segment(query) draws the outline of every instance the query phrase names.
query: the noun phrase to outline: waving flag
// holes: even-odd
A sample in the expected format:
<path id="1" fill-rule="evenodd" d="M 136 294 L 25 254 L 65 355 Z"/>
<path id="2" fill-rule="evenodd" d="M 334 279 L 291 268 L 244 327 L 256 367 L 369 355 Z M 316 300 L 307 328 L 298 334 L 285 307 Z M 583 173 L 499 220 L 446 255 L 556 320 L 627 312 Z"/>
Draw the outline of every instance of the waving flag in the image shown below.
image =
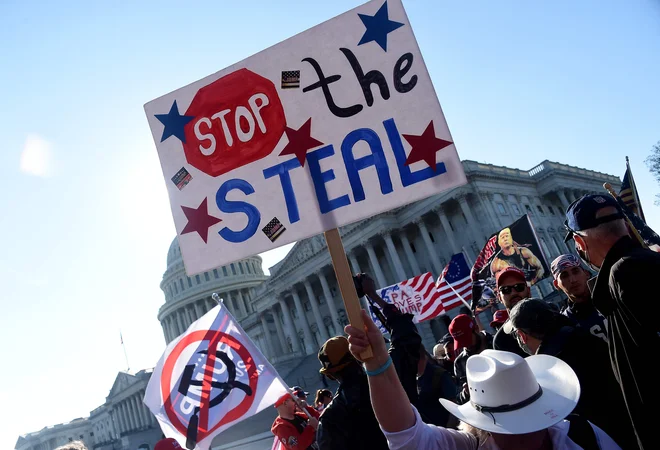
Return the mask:
<path id="1" fill-rule="evenodd" d="M 441 313 L 463 305 L 463 301 L 468 302 L 472 300 L 472 286 L 470 276 L 470 269 L 463 253 L 454 254 L 451 259 L 436 282 L 436 293 L 437 299 L 433 304 L 429 304 L 422 313 L 419 320 L 426 320 L 435 317 Z"/>
<path id="2" fill-rule="evenodd" d="M 401 312 L 415 315 L 413 322 L 418 323 L 424 320 L 429 320 L 443 312 L 439 311 L 434 315 L 421 316 L 431 305 L 435 305 L 440 296 L 436 291 L 432 273 L 428 272 L 394 285 L 389 286 L 378 290 L 379 296 L 386 302 L 395 305 Z M 387 331 L 372 311 L 371 316 L 375 323 L 384 334 Z"/>
<path id="3" fill-rule="evenodd" d="M 165 436 L 174 438 L 180 443 L 185 442 L 187 449 L 208 450 L 214 437 L 233 425 L 257 413 L 275 403 L 278 398 L 287 391 L 287 387 L 275 370 L 224 306 L 220 304 L 190 326 L 184 334 L 169 344 L 155 369 L 147 387 L 144 402 L 156 417 Z"/>
<path id="4" fill-rule="evenodd" d="M 628 157 L 626 157 L 626 164 L 627 168 L 623 180 L 619 194 L 620 198 L 631 211 L 645 222 L 645 219 L 639 198 L 637 190 L 630 167 Z"/>

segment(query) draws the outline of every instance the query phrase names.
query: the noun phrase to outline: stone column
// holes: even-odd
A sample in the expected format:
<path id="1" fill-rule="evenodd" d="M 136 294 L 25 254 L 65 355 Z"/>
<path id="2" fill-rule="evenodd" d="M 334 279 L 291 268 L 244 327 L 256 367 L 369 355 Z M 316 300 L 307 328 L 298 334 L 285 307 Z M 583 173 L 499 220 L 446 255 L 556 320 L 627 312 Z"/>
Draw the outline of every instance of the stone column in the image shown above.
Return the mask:
<path id="1" fill-rule="evenodd" d="M 238 318 L 238 314 L 239 312 L 234 309 L 233 297 L 231 293 L 232 292 L 227 291 L 225 297 L 224 295 L 225 300 L 225 304 L 227 307 L 230 313 L 236 318 Z"/>
<path id="2" fill-rule="evenodd" d="M 357 260 L 357 258 L 355 254 L 354 255 L 355 250 L 355 248 L 352 252 L 348 253 L 348 257 L 353 270 L 353 274 L 359 273 L 363 272 L 362 271 Z"/>
<path id="3" fill-rule="evenodd" d="M 483 196 L 484 195 L 477 190 L 475 194 L 482 208 L 489 219 L 490 225 L 481 223 L 486 233 L 486 237 L 493 233 L 495 228 L 498 228 L 499 222 L 492 209 L 492 205 L 484 201 Z"/>
<path id="4" fill-rule="evenodd" d="M 207 312 L 211 310 L 215 307 L 217 306 L 217 302 L 216 302 L 211 298 L 206 298 L 204 300 L 207 306 Z"/>
<path id="5" fill-rule="evenodd" d="M 408 278 L 405 272 L 392 238 L 389 232 L 383 235 L 389 253 L 393 263 L 395 272 L 399 282 L 406 280 Z"/>
<path id="6" fill-rule="evenodd" d="M 202 309 L 200 304 L 197 300 L 194 304 L 194 308 L 196 312 L 198 319 L 202 317 L 204 314 L 203 309 Z"/>
<path id="7" fill-rule="evenodd" d="M 178 337 L 181 334 L 179 325 L 177 321 L 177 317 L 175 313 L 170 313 L 169 317 L 171 322 L 174 333 L 174 338 Z"/>
<path id="8" fill-rule="evenodd" d="M 467 220 L 468 225 L 472 231 L 474 237 L 473 241 L 479 241 L 486 236 L 481 233 L 476 221 L 473 215 L 467 199 L 467 195 L 463 195 L 458 197 L 459 204 L 463 213 Z"/>
<path id="9" fill-rule="evenodd" d="M 325 274 L 321 270 L 318 275 L 326 301 L 328 305 L 335 330 L 339 330 L 341 327 L 340 321 L 338 315 L 338 311 L 335 305 L 334 299 L 330 290 Z"/>
<path id="10" fill-rule="evenodd" d="M 386 278 L 383 273 L 379 263 L 376 255 L 375 250 L 371 242 L 366 242 L 364 246 L 366 247 L 372 268 L 374 271 L 375 279 L 378 284 L 377 288 L 383 288 L 387 286 Z"/>
<path id="11" fill-rule="evenodd" d="M 138 403 L 143 419 L 143 424 L 144 422 L 146 428 L 151 427 L 150 412 L 147 407 L 144 403 L 143 400 L 145 396 L 145 391 L 141 390 L 138 394 Z"/>
<path id="12" fill-rule="evenodd" d="M 492 210 L 493 214 L 496 219 L 496 228 L 500 229 L 508 224 L 502 219 L 502 215 L 499 211 L 494 205 L 495 200 L 494 195 L 491 191 L 485 194 L 487 199 L 486 203 L 488 207 Z"/>
<path id="13" fill-rule="evenodd" d="M 450 246 L 453 253 L 454 254 L 460 253 L 460 249 L 457 242 L 450 224 L 445 214 L 442 210 L 443 209 L 439 209 L 435 211 L 439 218 L 443 229 L 449 241 Z"/>
<path id="14" fill-rule="evenodd" d="M 129 418 L 128 411 L 126 407 L 126 402 L 122 401 L 120 404 L 121 409 L 124 420 L 124 433 L 128 432 L 131 428 Z"/>
<path id="15" fill-rule="evenodd" d="M 290 311 L 288 307 L 284 298 L 284 294 L 280 294 L 282 295 L 278 300 L 283 313 L 284 322 L 292 342 L 292 347 L 294 352 L 299 352 L 301 351 L 297 333 L 294 327 L 293 322 Z M 288 344 L 287 346 L 284 348 L 288 348 Z"/>
<path id="16" fill-rule="evenodd" d="M 118 427 L 118 434 L 120 434 L 126 431 L 126 426 L 122 408 L 121 403 L 117 403 L 119 404 L 116 404 L 114 409 Z"/>
<path id="17" fill-rule="evenodd" d="M 162 320 L 161 324 L 166 342 L 168 342 L 171 340 L 170 337 L 168 328 L 166 320 Z"/>
<path id="18" fill-rule="evenodd" d="M 436 276 L 440 274 L 443 269 L 442 265 L 439 260 L 432 242 L 431 242 L 428 230 L 423 220 L 420 217 L 419 220 L 414 223 L 419 227 L 420 233 L 424 242 L 428 253 L 431 259 L 432 266 Z"/>
<path id="19" fill-rule="evenodd" d="M 132 430 L 136 430 L 138 428 L 138 424 L 134 405 L 132 401 L 133 397 L 129 397 L 126 401 L 126 403 L 129 415 Z"/>
<path id="20" fill-rule="evenodd" d="M 247 302 L 240 289 L 237 292 L 238 296 L 238 300 L 246 316 L 249 314 L 249 310 Z"/>
<path id="21" fill-rule="evenodd" d="M 412 251 L 409 240 L 408 239 L 404 232 L 398 236 L 401 240 L 403 249 L 407 259 L 412 271 L 414 272 L 413 275 L 414 276 L 420 275 L 421 270 Z"/>
<path id="22" fill-rule="evenodd" d="M 565 213 L 570 205 L 571 202 L 569 202 L 563 190 L 559 190 L 558 189 L 557 194 L 562 204 L 563 208 L 563 212 Z"/>
<path id="23" fill-rule="evenodd" d="M 198 318 L 196 315 L 194 308 L 192 305 L 187 305 L 186 308 L 186 312 L 187 310 L 190 320 L 191 324 L 197 320 Z"/>
<path id="24" fill-rule="evenodd" d="M 284 355 L 289 353 L 288 344 L 287 346 L 286 338 L 283 331 L 279 316 L 277 313 L 275 308 L 273 306 L 272 313 L 275 324 L 278 337 L 280 344 L 281 354 Z"/>
<path id="25" fill-rule="evenodd" d="M 355 249 L 350 253 L 348 255 L 351 265 L 353 268 L 353 273 L 362 273 L 362 271 L 357 260 L 357 258 L 355 254 Z M 360 300 L 362 300 L 362 304 L 364 309 L 368 311 L 369 311 L 369 301 L 368 301 L 366 296 L 365 296 Z M 325 325 L 323 328 L 325 329 Z"/>
<path id="26" fill-rule="evenodd" d="M 303 329 L 304 338 L 306 343 L 305 348 L 305 354 L 309 354 L 313 353 L 314 345 L 314 339 L 302 303 L 297 291 L 294 286 L 291 292 L 294 302 L 295 306 L 298 311 L 299 316 Z"/>
<path id="27" fill-rule="evenodd" d="M 137 395 L 132 395 L 134 396 L 130 397 L 132 405 L 135 411 L 135 416 L 136 428 L 143 428 L 144 426 L 138 402 Z"/>
<path id="28" fill-rule="evenodd" d="M 307 278 L 304 280 L 304 284 L 308 298 L 310 302 L 315 320 L 317 324 L 322 342 L 318 345 L 321 345 L 329 339 L 323 323 L 323 319 L 321 315 L 316 297 L 314 295 L 313 290 L 311 284 Z"/>
<path id="29" fill-rule="evenodd" d="M 179 309 L 175 311 L 176 316 L 179 327 L 180 330 L 179 335 L 184 333 L 187 327 L 186 328 L 185 323 L 183 320 L 183 315 L 180 309 Z"/>
<path id="30" fill-rule="evenodd" d="M 273 348 L 271 342 L 271 337 L 266 318 L 264 313 L 262 313 L 260 318 L 265 338 L 266 350 L 268 358 L 274 358 L 274 353 Z"/>
<path id="31" fill-rule="evenodd" d="M 173 327 L 172 321 L 170 316 L 165 317 L 166 331 L 166 335 L 168 343 L 170 342 L 176 337 L 174 332 Z"/>
<path id="32" fill-rule="evenodd" d="M 576 199 L 576 197 L 574 191 L 570 190 L 566 190 L 565 193 L 569 202 L 573 203 Z"/>

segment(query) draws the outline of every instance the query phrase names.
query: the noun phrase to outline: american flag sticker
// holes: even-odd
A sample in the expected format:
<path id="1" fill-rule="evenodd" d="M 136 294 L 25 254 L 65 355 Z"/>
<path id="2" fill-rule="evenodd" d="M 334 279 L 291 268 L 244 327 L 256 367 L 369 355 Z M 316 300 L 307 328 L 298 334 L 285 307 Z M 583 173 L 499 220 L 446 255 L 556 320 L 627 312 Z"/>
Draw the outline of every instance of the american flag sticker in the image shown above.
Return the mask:
<path id="1" fill-rule="evenodd" d="M 275 216 L 262 230 L 267 237 L 273 242 L 283 233 L 286 229 Z"/>
<path id="2" fill-rule="evenodd" d="M 282 89 L 294 89 L 300 87 L 300 70 L 294 71 L 282 71 L 282 75 L 281 86 Z"/>
<path id="3" fill-rule="evenodd" d="M 172 177 L 172 180 L 179 190 L 182 190 L 192 179 L 192 177 L 188 171 L 183 167 Z"/>

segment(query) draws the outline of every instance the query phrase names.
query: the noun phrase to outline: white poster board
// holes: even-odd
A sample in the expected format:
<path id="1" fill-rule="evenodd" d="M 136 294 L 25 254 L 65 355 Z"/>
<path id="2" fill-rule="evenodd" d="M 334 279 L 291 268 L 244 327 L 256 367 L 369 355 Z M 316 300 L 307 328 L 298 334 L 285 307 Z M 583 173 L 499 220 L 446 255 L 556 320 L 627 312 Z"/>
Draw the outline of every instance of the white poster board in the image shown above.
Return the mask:
<path id="1" fill-rule="evenodd" d="M 466 183 L 465 175 L 430 78 L 400 0 L 374 0 L 203 79 L 145 104 L 145 109 L 159 155 L 187 273 L 191 275 L 390 210 Z"/>

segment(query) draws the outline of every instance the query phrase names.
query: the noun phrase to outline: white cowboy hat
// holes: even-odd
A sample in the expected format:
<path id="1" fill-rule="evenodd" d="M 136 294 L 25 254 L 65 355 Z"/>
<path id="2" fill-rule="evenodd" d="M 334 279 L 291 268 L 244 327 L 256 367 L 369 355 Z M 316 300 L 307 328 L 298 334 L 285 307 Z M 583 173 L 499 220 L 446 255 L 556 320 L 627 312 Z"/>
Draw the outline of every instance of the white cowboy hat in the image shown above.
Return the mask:
<path id="1" fill-rule="evenodd" d="M 482 430 L 502 434 L 523 434 L 545 429 L 561 421 L 574 410 L 580 395 L 580 387 L 578 379 L 572 368 L 559 359 L 548 355 L 533 355 L 524 359 L 513 353 L 494 350 L 486 350 L 469 358 L 466 365 L 467 382 L 471 399 L 467 404 L 459 405 L 444 399 L 440 399 L 441 404 L 452 414 L 460 420 Z"/>

